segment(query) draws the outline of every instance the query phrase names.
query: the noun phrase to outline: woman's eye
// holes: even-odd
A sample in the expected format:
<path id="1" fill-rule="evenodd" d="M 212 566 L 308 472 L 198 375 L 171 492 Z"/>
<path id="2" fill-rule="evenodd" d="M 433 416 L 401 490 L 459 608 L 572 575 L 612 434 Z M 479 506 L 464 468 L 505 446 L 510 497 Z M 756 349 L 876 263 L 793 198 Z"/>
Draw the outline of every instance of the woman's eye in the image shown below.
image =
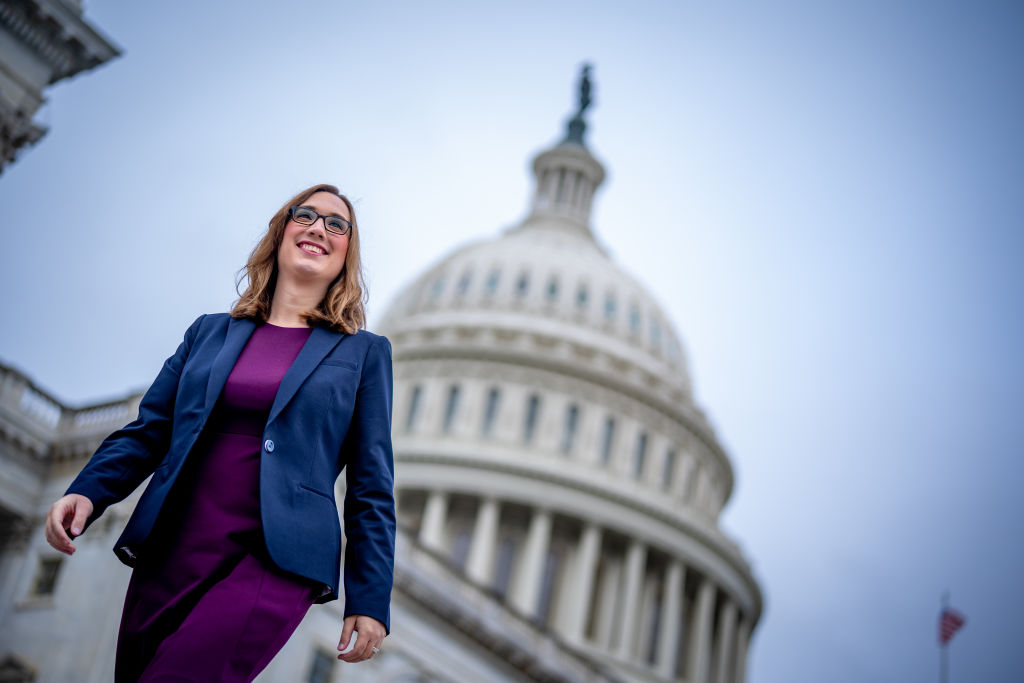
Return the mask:
<path id="1" fill-rule="evenodd" d="M 311 212 L 307 210 L 298 210 L 295 214 L 295 218 L 300 221 L 307 222 L 313 222 L 315 219 L 315 215 Z"/>
<path id="2" fill-rule="evenodd" d="M 340 231 L 344 230 L 344 225 L 341 220 L 337 219 L 328 219 L 327 224 L 331 229 L 335 230 Z"/>

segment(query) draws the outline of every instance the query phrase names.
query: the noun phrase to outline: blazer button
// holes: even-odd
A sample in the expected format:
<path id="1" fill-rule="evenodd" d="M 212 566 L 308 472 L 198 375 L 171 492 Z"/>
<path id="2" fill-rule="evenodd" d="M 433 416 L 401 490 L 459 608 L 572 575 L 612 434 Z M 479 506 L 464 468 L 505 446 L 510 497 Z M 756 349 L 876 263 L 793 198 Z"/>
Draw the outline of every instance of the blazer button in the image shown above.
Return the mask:
<path id="1" fill-rule="evenodd" d="M 275 444 L 273 440 L 267 439 L 264 444 L 264 448 L 268 453 L 272 453 L 275 448 Z"/>

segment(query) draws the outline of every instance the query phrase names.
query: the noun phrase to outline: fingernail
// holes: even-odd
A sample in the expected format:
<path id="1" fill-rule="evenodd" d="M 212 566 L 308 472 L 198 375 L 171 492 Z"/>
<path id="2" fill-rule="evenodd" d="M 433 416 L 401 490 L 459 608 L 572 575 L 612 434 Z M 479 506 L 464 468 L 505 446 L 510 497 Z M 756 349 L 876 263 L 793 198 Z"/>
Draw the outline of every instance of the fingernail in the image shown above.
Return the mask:
<path id="1" fill-rule="evenodd" d="M 72 527 L 71 532 L 77 536 L 82 534 L 81 529 L 77 527 Z"/>

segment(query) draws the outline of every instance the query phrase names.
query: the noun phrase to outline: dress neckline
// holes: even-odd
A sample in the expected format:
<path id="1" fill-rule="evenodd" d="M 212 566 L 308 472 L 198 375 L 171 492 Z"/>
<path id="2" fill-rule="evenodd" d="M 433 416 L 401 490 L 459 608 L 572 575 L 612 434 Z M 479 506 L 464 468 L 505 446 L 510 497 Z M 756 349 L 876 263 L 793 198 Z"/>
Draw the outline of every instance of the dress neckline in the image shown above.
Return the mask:
<path id="1" fill-rule="evenodd" d="M 278 330 L 297 330 L 309 332 L 313 329 L 308 326 L 299 327 L 283 326 L 273 324 L 268 322 L 264 322 L 262 326 Z"/>

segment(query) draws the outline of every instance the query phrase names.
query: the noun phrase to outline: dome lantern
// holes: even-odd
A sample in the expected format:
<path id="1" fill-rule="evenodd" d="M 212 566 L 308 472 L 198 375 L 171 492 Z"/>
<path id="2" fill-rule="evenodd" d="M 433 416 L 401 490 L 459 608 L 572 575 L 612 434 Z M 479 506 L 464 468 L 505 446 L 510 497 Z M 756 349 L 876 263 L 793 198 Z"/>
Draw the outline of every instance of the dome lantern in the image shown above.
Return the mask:
<path id="1" fill-rule="evenodd" d="M 560 143 L 538 155 L 533 162 L 533 169 L 536 180 L 534 195 L 530 214 L 515 230 L 534 228 L 560 229 L 594 240 L 589 223 L 593 196 L 605 177 L 604 168 L 590 152 L 583 142 L 586 126 L 583 115 L 592 102 L 591 96 L 590 65 L 586 63 L 582 68 L 580 77 L 578 109 L 568 123 L 566 136 Z"/>

